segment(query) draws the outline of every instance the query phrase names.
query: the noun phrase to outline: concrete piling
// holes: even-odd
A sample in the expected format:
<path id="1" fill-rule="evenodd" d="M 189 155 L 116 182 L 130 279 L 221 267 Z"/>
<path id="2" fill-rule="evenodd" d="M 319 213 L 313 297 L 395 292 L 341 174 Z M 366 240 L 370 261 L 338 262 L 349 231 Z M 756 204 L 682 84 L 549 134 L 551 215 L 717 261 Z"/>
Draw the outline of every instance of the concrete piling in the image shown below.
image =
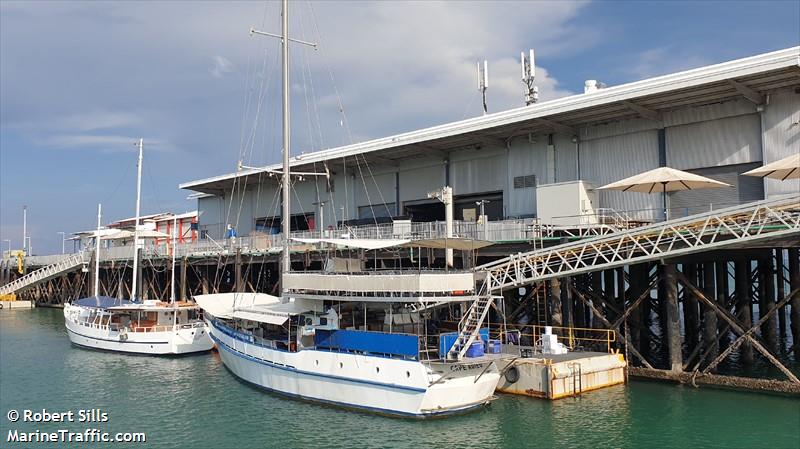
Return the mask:
<path id="1" fill-rule="evenodd" d="M 791 314 L 790 327 L 792 335 L 793 349 L 795 360 L 800 360 L 800 293 L 796 293 L 791 300 Z M 796 248 L 788 248 L 788 263 L 789 273 L 790 291 L 796 291 L 800 286 L 800 251 Z"/>

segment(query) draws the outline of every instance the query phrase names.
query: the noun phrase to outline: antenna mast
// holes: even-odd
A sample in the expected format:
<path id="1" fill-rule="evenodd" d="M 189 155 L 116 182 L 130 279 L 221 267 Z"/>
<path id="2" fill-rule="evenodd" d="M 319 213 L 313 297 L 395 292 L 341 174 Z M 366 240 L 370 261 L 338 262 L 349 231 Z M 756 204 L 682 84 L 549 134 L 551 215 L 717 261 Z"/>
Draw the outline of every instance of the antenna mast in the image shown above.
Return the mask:
<path id="1" fill-rule="evenodd" d="M 482 95 L 483 115 L 488 115 L 488 108 L 487 104 L 486 91 L 488 87 L 488 63 L 485 59 L 482 66 L 480 62 L 477 63 L 477 77 L 478 91 L 480 91 Z"/>
<path id="2" fill-rule="evenodd" d="M 525 85 L 524 95 L 526 106 L 533 104 L 538 102 L 538 88 L 535 84 L 535 68 L 534 49 L 529 49 L 529 58 L 526 58 L 525 52 L 521 52 L 522 81 Z"/>

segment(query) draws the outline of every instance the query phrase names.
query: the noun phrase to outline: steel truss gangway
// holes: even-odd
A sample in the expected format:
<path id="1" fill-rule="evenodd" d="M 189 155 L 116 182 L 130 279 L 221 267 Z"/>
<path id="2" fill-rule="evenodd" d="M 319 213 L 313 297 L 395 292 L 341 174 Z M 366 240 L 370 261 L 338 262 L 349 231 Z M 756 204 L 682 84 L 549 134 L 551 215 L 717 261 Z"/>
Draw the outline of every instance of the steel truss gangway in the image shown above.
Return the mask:
<path id="1" fill-rule="evenodd" d="M 0 287 L 0 295 L 19 293 L 38 284 L 82 268 L 86 265 L 83 252 L 79 252 L 63 259 L 57 262 L 34 271 Z"/>
<path id="2" fill-rule="evenodd" d="M 496 293 L 506 288 L 528 284 L 539 281 L 656 260 L 666 259 L 712 250 L 761 246 L 775 240 L 779 246 L 787 241 L 793 244 L 800 242 L 800 194 L 777 199 L 755 202 L 630 229 L 579 241 L 513 255 L 475 268 L 476 277 L 487 284 L 489 293 Z"/>

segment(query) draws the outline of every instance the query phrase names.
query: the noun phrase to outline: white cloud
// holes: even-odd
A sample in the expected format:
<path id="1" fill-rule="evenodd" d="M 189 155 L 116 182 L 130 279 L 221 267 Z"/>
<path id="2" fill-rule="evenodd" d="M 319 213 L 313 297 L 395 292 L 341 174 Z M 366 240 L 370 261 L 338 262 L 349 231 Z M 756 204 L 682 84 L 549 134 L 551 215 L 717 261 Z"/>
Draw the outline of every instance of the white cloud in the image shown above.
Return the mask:
<path id="1" fill-rule="evenodd" d="M 629 73 L 634 76 L 640 79 L 648 78 L 672 73 L 704 66 L 713 63 L 709 59 L 693 54 L 687 54 L 683 51 L 670 46 L 649 49 L 638 54 L 635 58 L 635 63 L 630 66 Z"/>
<path id="2" fill-rule="evenodd" d="M 222 78 L 224 75 L 232 72 L 234 67 L 232 62 L 226 58 L 218 55 L 213 58 L 214 62 L 213 67 L 209 70 L 212 76 L 216 78 Z"/>

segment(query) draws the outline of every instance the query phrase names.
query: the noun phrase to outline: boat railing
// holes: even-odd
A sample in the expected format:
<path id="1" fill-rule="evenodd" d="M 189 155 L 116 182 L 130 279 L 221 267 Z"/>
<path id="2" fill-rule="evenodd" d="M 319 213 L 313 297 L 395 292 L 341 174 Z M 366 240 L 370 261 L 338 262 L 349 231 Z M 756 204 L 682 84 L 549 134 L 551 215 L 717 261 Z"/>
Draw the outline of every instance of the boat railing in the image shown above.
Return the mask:
<path id="1" fill-rule="evenodd" d="M 99 330 L 122 331 L 142 333 L 174 331 L 182 329 L 200 328 L 204 326 L 204 322 L 187 323 L 172 325 L 140 326 L 132 325 L 131 324 L 125 325 L 117 323 L 105 324 L 89 321 L 83 321 L 79 320 L 75 322 L 82 326 Z"/>

